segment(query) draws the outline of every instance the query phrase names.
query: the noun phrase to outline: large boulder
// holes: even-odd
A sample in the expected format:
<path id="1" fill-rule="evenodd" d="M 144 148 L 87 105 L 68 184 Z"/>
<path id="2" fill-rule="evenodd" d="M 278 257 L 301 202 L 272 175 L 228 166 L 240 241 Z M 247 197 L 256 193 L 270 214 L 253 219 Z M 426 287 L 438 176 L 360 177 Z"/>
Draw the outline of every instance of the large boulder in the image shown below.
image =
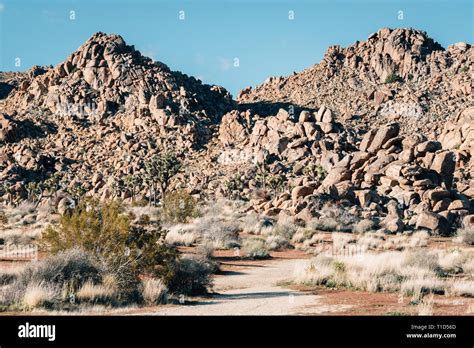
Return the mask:
<path id="1" fill-rule="evenodd" d="M 416 223 L 416 229 L 426 229 L 438 234 L 445 236 L 449 235 L 451 232 L 451 227 L 447 219 L 441 215 L 435 213 L 429 212 L 422 212 L 418 217 Z"/>
<path id="2" fill-rule="evenodd" d="M 381 127 L 376 133 L 369 145 L 367 151 L 374 153 L 381 149 L 384 144 L 389 140 L 397 136 L 399 132 L 400 128 L 399 123 L 390 123 L 385 126 Z"/>
<path id="3" fill-rule="evenodd" d="M 441 179 L 445 185 L 448 190 L 452 187 L 453 175 L 455 168 L 456 163 L 455 160 L 455 153 L 451 151 L 442 151 L 444 152 L 437 153 L 431 165 L 431 169 L 439 173 L 441 177 Z"/>

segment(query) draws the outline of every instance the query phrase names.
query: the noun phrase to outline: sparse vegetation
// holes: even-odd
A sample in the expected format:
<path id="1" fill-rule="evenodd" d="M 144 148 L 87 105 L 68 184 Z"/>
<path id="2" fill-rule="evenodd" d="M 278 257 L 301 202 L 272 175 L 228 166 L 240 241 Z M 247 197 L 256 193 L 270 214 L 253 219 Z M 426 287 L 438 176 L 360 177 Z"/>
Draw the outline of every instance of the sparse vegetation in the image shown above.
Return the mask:
<path id="1" fill-rule="evenodd" d="M 474 245 L 474 228 L 464 228 L 462 229 L 458 229 L 457 232 L 457 238 L 456 240 L 461 243 L 469 245 Z"/>
<path id="2" fill-rule="evenodd" d="M 184 257 L 174 264 L 173 276 L 167 284 L 170 291 L 177 294 L 192 295 L 198 295 L 207 293 L 210 288 L 212 288 L 213 283 L 212 282 L 211 274 L 216 272 L 218 268 L 215 263 L 207 259 L 198 257 L 198 258 Z"/>
<path id="3" fill-rule="evenodd" d="M 155 206 L 157 197 L 156 193 L 158 188 L 162 200 L 164 198 L 171 179 L 178 173 L 182 166 L 182 164 L 175 154 L 171 153 L 166 153 L 162 155 L 157 155 L 145 163 L 146 178 L 145 178 L 149 185 L 150 197 L 150 205 L 152 201 Z"/>
<path id="4" fill-rule="evenodd" d="M 265 259 L 270 257 L 269 251 L 265 241 L 259 238 L 248 238 L 244 240 L 242 247 L 243 256 L 253 259 Z"/>
<path id="5" fill-rule="evenodd" d="M 404 82 L 403 78 L 398 75 L 394 73 L 387 75 L 385 82 L 387 84 L 398 82 L 402 83 L 403 82 Z"/>
<path id="6" fill-rule="evenodd" d="M 177 190 L 179 191 L 170 192 L 166 194 L 163 200 L 163 216 L 166 221 L 172 223 L 184 223 L 188 221 L 192 217 L 196 217 L 199 213 L 196 200 L 184 190 Z"/>

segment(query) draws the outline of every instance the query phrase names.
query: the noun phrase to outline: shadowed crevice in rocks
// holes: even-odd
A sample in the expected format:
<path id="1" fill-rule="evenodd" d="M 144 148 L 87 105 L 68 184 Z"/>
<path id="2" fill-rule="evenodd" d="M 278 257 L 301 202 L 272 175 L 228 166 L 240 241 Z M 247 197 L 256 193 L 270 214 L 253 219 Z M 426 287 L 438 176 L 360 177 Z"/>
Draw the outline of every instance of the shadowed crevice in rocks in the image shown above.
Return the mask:
<path id="1" fill-rule="evenodd" d="M 263 116 L 270 116 L 278 114 L 279 109 L 283 109 L 287 111 L 291 114 L 291 109 L 295 118 L 297 118 L 300 112 L 304 110 L 311 112 L 317 111 L 318 110 L 286 102 L 278 102 L 258 101 L 260 102 L 246 103 L 242 103 L 238 104 L 238 110 L 243 111 L 250 109 L 257 113 L 258 115 Z"/>
<path id="2" fill-rule="evenodd" d="M 6 98 L 15 87 L 12 85 L 4 82 L 0 82 L 0 99 L 2 99 Z"/>

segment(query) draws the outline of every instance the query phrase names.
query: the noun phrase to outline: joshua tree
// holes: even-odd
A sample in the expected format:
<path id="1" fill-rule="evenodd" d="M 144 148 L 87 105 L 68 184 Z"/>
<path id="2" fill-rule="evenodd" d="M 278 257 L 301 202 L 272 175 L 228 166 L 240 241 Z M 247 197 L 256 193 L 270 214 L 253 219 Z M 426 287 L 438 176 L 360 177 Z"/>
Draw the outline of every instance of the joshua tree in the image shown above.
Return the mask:
<path id="1" fill-rule="evenodd" d="M 278 191 L 279 191 L 284 187 L 287 180 L 285 176 L 280 174 L 270 174 L 268 178 L 268 183 L 269 187 L 273 190 L 273 194 L 276 195 Z"/>
<path id="2" fill-rule="evenodd" d="M 326 177 L 327 173 L 324 168 L 321 165 L 310 163 L 303 169 L 303 174 L 309 177 L 313 180 L 318 182 L 323 180 Z"/>
<path id="3" fill-rule="evenodd" d="M 79 202 L 82 197 L 87 191 L 82 185 L 81 183 L 77 183 L 72 186 L 73 187 L 68 188 L 68 192 L 73 198 L 76 202 Z"/>
<path id="4" fill-rule="evenodd" d="M 54 173 L 53 175 L 43 182 L 42 186 L 44 187 L 43 191 L 46 191 L 50 193 L 50 197 L 55 196 L 55 198 L 58 190 L 59 190 L 60 186 L 60 178 L 59 173 Z"/>
<path id="5" fill-rule="evenodd" d="M 155 156 L 145 163 L 146 180 L 150 186 L 150 204 L 153 197 L 153 204 L 156 205 L 156 196 L 157 186 L 160 193 L 161 200 L 163 199 L 172 177 L 178 173 L 182 165 L 179 159 L 172 153 L 165 153 L 167 154 Z"/>
<path id="6" fill-rule="evenodd" d="M 129 175 L 124 178 L 124 184 L 126 189 L 130 191 L 131 195 L 131 201 L 133 202 L 136 191 L 136 188 L 140 186 L 141 182 L 141 180 L 139 176 L 137 175 Z"/>
<path id="7" fill-rule="evenodd" d="M 2 194 L 6 194 L 8 198 L 8 204 L 11 206 L 13 203 L 13 197 L 12 193 L 11 186 L 10 184 L 5 182 L 5 183 L 2 184 L 1 189 L 2 190 Z"/>
<path id="8" fill-rule="evenodd" d="M 119 197 L 122 191 L 124 191 L 125 187 L 124 183 L 122 179 L 116 178 L 114 176 L 111 186 L 112 190 L 115 197 Z"/>
<path id="9" fill-rule="evenodd" d="M 28 201 L 34 203 L 40 200 L 42 196 L 42 193 L 43 189 L 39 183 L 34 182 L 30 182 L 26 185 L 27 197 Z"/>
<path id="10" fill-rule="evenodd" d="M 243 189 L 244 187 L 243 174 L 239 172 L 225 182 L 227 197 L 231 199 L 234 198 L 233 195 L 235 191 L 239 192 L 237 196 L 239 199 L 240 197 L 240 193 Z"/>
<path id="11" fill-rule="evenodd" d="M 262 189 L 265 190 L 266 188 L 267 181 L 268 175 L 269 173 L 267 164 L 264 162 L 258 162 L 256 165 L 257 170 L 256 171 L 256 178 L 258 182 L 259 182 Z"/>

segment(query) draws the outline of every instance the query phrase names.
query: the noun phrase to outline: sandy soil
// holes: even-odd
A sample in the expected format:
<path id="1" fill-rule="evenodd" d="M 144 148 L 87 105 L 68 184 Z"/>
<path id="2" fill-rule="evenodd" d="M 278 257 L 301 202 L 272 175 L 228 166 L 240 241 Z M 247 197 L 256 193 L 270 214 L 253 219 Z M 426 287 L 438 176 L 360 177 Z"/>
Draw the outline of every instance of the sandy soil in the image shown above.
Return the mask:
<path id="1" fill-rule="evenodd" d="M 286 282 L 292 277 L 295 266 L 303 260 L 284 257 L 279 257 L 270 260 L 255 262 L 223 262 L 224 274 L 215 278 L 214 294 L 208 298 L 188 299 L 186 305 L 169 305 L 147 312 L 139 313 L 143 315 L 285 315 L 308 314 L 308 307 L 313 314 L 338 311 L 350 308 L 351 305 L 330 304 L 326 305 L 322 303 L 322 296 L 316 295 L 309 292 L 303 292 L 283 286 L 277 285 Z"/>

